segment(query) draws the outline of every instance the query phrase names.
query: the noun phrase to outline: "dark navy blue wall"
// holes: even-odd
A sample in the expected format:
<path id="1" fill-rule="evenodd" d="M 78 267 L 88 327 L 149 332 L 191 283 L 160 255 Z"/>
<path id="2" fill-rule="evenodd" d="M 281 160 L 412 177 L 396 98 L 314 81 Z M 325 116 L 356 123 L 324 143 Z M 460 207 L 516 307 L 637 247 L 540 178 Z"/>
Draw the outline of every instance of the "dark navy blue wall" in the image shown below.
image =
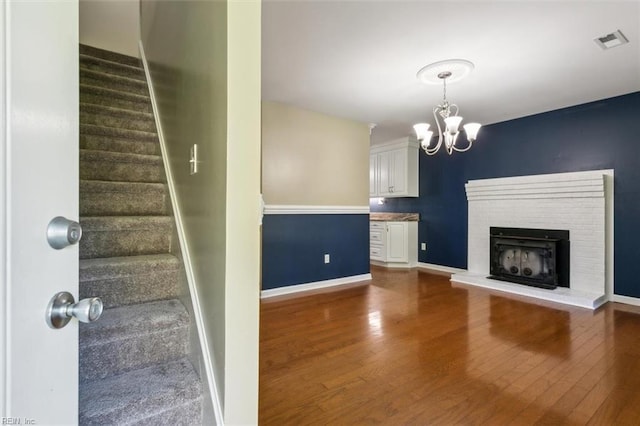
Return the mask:
<path id="1" fill-rule="evenodd" d="M 302 214 L 300 215 L 266 215 L 263 220 L 262 249 L 262 290 L 286 286 L 369 273 L 369 214 Z M 329 253 L 332 261 L 328 264 L 323 263 L 325 253 Z"/>
<path id="2" fill-rule="evenodd" d="M 637 278 L 636 265 L 640 255 L 640 246 L 636 241 L 640 236 L 640 92 L 500 123 L 483 127 L 473 148 L 465 153 L 454 153 L 451 157 L 442 151 L 431 158 L 420 152 L 420 198 L 388 199 L 385 205 L 371 205 L 371 211 L 418 212 L 422 216 L 419 225 L 419 242 L 428 242 L 427 252 L 419 251 L 419 261 L 461 268 L 467 268 L 467 204 L 464 185 L 469 180 L 488 178 L 603 169 L 614 169 L 614 257 L 615 293 L 640 298 L 640 282 Z"/>

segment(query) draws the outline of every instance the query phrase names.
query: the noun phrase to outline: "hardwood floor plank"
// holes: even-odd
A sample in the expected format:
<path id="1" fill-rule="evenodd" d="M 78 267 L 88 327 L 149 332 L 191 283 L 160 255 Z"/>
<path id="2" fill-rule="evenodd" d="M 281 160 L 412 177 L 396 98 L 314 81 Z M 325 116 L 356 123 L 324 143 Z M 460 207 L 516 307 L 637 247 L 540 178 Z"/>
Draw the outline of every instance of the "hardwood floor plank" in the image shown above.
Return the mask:
<path id="1" fill-rule="evenodd" d="M 414 270 L 398 271 L 373 267 L 370 285 L 282 300 L 270 300 L 261 304 L 260 377 L 259 421 L 265 425 L 338 424 L 587 424 L 637 424 L 640 413 L 640 360 L 640 308 L 610 303 L 596 312 L 506 296 L 475 288 L 453 288 L 446 277 Z"/>

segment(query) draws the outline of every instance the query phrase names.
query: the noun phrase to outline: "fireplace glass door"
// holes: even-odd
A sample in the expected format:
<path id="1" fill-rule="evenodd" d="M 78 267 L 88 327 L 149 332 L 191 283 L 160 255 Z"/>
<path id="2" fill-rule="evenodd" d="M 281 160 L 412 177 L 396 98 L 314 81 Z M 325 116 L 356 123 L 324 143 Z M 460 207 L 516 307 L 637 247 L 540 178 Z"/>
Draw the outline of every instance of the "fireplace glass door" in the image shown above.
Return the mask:
<path id="1" fill-rule="evenodd" d="M 556 230 L 490 227 L 490 278 L 551 289 L 558 287 L 569 287 L 569 232 L 565 230 Z"/>
<path id="2" fill-rule="evenodd" d="M 491 269 L 492 276 L 502 277 L 510 281 L 550 288 L 556 288 L 557 278 L 555 263 L 556 241 L 541 241 L 497 238 L 493 243 L 494 259 Z"/>

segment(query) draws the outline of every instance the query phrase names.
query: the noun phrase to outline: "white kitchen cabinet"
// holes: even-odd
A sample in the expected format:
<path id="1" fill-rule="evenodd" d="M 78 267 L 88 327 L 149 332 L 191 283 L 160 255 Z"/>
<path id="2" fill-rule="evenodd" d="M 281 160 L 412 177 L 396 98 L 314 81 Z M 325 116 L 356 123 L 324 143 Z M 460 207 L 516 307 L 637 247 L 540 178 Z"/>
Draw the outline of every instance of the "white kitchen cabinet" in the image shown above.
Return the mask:
<path id="1" fill-rule="evenodd" d="M 417 222 L 403 221 L 370 221 L 370 259 L 373 263 L 391 267 L 413 267 L 417 265 Z"/>
<path id="2" fill-rule="evenodd" d="M 415 197 L 419 196 L 418 143 L 414 138 L 404 138 L 391 142 L 371 147 L 370 154 L 370 197 L 383 197 L 387 198 L 398 197 Z"/>

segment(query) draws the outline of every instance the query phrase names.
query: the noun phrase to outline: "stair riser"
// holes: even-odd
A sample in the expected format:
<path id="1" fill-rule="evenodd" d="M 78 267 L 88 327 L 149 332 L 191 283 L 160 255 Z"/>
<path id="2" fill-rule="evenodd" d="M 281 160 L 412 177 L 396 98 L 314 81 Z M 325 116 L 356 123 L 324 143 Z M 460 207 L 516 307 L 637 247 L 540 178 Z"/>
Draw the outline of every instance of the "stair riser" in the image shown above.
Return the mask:
<path id="1" fill-rule="evenodd" d="M 108 62 L 98 60 L 86 57 L 80 57 L 80 69 L 87 69 L 120 76 L 145 81 L 145 74 L 143 69 L 124 65 L 108 61 Z"/>
<path id="2" fill-rule="evenodd" d="M 124 216 L 143 215 L 165 215 L 169 213 L 166 196 L 162 193 L 153 192 L 143 193 L 127 193 L 119 192 L 107 193 L 103 192 L 97 193 L 83 193 L 81 190 L 80 197 L 80 215 L 89 216 L 103 216 L 120 215 Z"/>
<path id="3" fill-rule="evenodd" d="M 146 84 L 146 83 L 134 80 L 130 81 L 124 81 L 106 78 L 99 78 L 92 76 L 81 74 L 80 75 L 80 84 L 84 84 L 93 86 L 102 87 L 113 90 L 121 91 L 146 96 L 150 96 Z"/>
<path id="4" fill-rule="evenodd" d="M 94 231 L 90 229 L 84 230 L 80 245 L 80 258 L 83 259 L 104 257 L 127 256 L 147 254 L 154 254 L 169 253 L 171 245 L 171 230 L 160 227 L 159 228 L 148 230 L 106 230 Z"/>
<path id="5" fill-rule="evenodd" d="M 150 274 L 125 276 L 116 278 L 110 278 L 87 281 L 80 281 L 80 298 L 97 297 L 101 297 L 105 308 L 161 300 L 165 300 L 177 297 L 178 293 L 179 271 L 174 269 L 173 271 L 163 271 Z"/>
<path id="6" fill-rule="evenodd" d="M 105 136 L 89 135 L 80 135 L 80 149 L 96 150 L 127 153 L 149 155 L 160 155 L 160 148 L 158 143 L 154 142 L 137 141 L 131 140 L 117 139 Z"/>
<path id="7" fill-rule="evenodd" d="M 100 105 L 117 108 L 127 109 L 129 110 L 150 113 L 152 113 L 152 108 L 150 102 L 138 102 L 130 100 L 88 93 L 84 93 L 81 89 L 80 94 L 80 102 L 89 104 Z"/>
<path id="8" fill-rule="evenodd" d="M 153 133 L 156 132 L 155 122 L 151 119 L 141 119 L 132 114 L 132 117 L 122 116 L 112 116 L 104 114 L 95 114 L 80 112 L 80 121 L 85 124 L 90 124 L 98 126 L 109 127 L 149 132 Z"/>
<path id="9" fill-rule="evenodd" d="M 121 339 L 89 346 L 80 345 L 80 380 L 103 378 L 118 374 L 127 371 L 177 359 L 185 355 L 188 351 L 188 327 L 177 327 L 172 329 L 155 332 L 151 330 L 146 334 L 137 336 L 127 339 Z"/>
<path id="10" fill-rule="evenodd" d="M 91 180 L 119 181 L 128 182 L 146 182 L 159 183 L 163 182 L 164 176 L 163 168 L 161 165 L 133 163 L 122 163 L 102 161 L 81 160 L 80 165 L 80 179 Z"/>

